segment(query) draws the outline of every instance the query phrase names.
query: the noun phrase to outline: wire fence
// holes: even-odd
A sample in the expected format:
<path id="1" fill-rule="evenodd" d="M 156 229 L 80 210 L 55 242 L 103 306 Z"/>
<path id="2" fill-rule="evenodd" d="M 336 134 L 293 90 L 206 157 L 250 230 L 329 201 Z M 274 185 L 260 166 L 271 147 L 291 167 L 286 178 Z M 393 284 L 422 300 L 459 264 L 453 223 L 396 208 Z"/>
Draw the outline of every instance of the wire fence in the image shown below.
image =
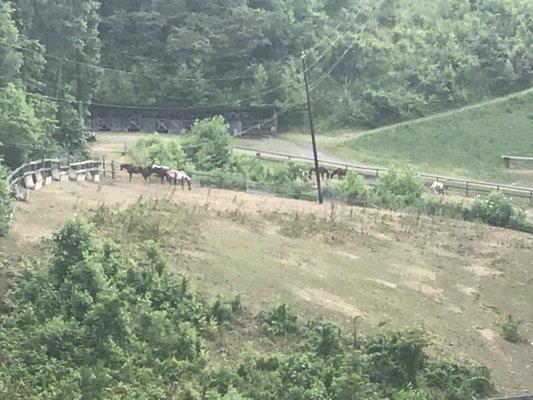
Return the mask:
<path id="1" fill-rule="evenodd" d="M 496 191 L 500 191 L 506 195 L 527 200 L 529 201 L 529 205 L 533 207 L 533 188 L 511 186 L 510 185 L 455 178 L 440 175 L 426 174 L 419 174 L 428 182 L 433 181 L 438 179 L 449 188 L 465 194 L 468 198 L 471 194 L 479 193 L 486 194 Z M 386 168 L 352 164 L 330 161 L 320 160 L 320 165 L 355 171 L 364 177 L 366 182 L 371 185 L 376 185 L 380 175 L 388 171 Z M 301 162 L 312 165 L 314 160 L 312 158 L 276 152 L 236 146 L 232 149 L 253 155 L 258 158 L 265 159 L 272 161 L 292 161 Z"/>

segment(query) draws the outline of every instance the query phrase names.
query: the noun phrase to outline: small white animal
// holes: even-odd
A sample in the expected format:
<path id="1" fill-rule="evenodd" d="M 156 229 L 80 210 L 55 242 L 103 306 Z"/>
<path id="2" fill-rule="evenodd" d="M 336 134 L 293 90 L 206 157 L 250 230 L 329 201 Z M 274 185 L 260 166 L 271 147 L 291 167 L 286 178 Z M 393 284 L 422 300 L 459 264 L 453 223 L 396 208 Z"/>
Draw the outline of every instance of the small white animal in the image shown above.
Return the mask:
<path id="1" fill-rule="evenodd" d="M 444 195 L 445 193 L 445 188 L 444 184 L 437 179 L 437 180 L 432 183 L 430 187 L 430 189 L 431 193 L 436 194 Z"/>

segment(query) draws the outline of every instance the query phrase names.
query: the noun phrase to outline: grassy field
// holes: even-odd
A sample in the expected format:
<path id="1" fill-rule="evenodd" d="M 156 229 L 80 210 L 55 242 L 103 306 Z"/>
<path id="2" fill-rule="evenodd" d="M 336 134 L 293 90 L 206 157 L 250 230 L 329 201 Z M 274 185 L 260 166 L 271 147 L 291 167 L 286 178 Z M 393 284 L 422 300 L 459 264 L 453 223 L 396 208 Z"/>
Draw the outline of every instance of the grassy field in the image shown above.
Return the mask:
<path id="1" fill-rule="evenodd" d="M 318 140 L 321 150 L 354 163 L 388 166 L 401 162 L 411 162 L 425 172 L 468 177 L 474 179 L 504 181 L 533 186 L 533 165 L 529 165 L 529 171 L 524 168 L 506 169 L 500 159 L 501 155 L 533 156 L 533 89 L 507 97 L 425 118 L 365 132 L 350 133 L 344 132 L 326 133 L 319 136 Z M 285 134 L 284 138 L 294 141 L 305 141 L 308 137 L 297 134 Z"/>
<path id="2" fill-rule="evenodd" d="M 149 239 L 157 240 L 162 246 L 175 273 L 188 276 L 195 286 L 213 296 L 240 294 L 243 302 L 252 314 L 272 303 L 288 302 L 304 317 L 324 317 L 348 327 L 354 317 L 360 316 L 360 328 L 367 333 L 388 329 L 417 325 L 424 325 L 434 337 L 433 352 L 447 357 L 486 364 L 493 372 L 498 387 L 502 392 L 522 394 L 525 390 L 533 391 L 532 371 L 533 367 L 533 313 L 529 304 L 533 283 L 531 276 L 532 237 L 521 233 L 458 221 L 399 214 L 379 210 L 339 207 L 321 207 L 312 203 L 219 190 L 197 189 L 190 191 L 173 190 L 166 185 L 144 183 L 136 177 L 131 185 L 121 173 L 118 180 L 97 185 L 88 183 L 57 183 L 31 195 L 30 203 L 18 203 L 13 230 L 6 239 L 0 239 L 0 259 L 14 261 L 21 255 L 38 257 L 50 234 L 66 220 L 76 214 L 90 217 L 99 225 L 100 237 L 120 237 L 126 243 Z M 524 320 L 524 343 L 510 344 L 501 338 L 499 325 L 508 313 Z M 243 335 L 234 345 L 244 344 L 250 339 Z M 154 203 L 134 205 L 140 198 Z"/>

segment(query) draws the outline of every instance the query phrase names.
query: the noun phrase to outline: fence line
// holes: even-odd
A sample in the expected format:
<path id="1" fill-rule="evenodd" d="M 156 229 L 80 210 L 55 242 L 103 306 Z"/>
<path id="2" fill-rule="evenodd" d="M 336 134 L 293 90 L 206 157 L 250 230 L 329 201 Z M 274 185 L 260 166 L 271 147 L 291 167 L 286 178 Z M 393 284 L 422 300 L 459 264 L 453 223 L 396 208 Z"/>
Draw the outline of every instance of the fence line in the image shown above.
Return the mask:
<path id="1" fill-rule="evenodd" d="M 429 180 L 434 180 L 438 179 L 450 188 L 458 189 L 465 192 L 467 198 L 470 194 L 470 192 L 489 193 L 495 190 L 500 191 L 506 195 L 528 199 L 530 206 L 533 206 L 533 188 L 517 187 L 504 184 L 471 180 L 467 180 L 438 175 L 422 173 L 420 176 Z M 315 160 L 309 157 L 298 156 L 290 154 L 262 150 L 238 146 L 234 146 L 232 149 L 252 153 L 258 158 L 268 159 L 272 161 L 280 161 L 284 160 L 293 161 L 298 161 L 306 163 L 311 163 Z M 362 175 L 369 178 L 379 179 L 380 173 L 388 172 L 388 169 L 381 167 L 376 167 L 321 160 L 319 162 L 323 165 L 344 168 L 348 170 L 353 170 Z M 369 184 L 376 184 L 370 180 Z"/>
<path id="2" fill-rule="evenodd" d="M 99 181 L 103 162 L 99 160 L 89 160 L 78 162 L 68 162 L 64 164 L 58 159 L 43 159 L 26 163 L 12 171 L 8 176 L 7 181 L 8 186 L 18 199 L 25 200 L 28 198 L 29 190 L 37 190 L 53 181 L 65 181 L 69 180 L 84 181 Z"/>

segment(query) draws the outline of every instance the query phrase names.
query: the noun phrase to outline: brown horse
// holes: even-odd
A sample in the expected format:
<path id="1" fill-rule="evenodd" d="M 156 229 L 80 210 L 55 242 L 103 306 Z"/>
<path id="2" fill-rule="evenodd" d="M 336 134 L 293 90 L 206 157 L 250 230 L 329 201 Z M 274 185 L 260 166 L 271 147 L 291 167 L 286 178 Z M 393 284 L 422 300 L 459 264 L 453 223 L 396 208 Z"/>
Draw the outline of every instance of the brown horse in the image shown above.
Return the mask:
<path id="1" fill-rule="evenodd" d="M 330 179 L 330 174 L 327 168 L 323 167 L 324 166 L 319 166 L 317 171 L 314 167 L 309 170 L 309 178 L 312 179 L 312 177 L 316 170 L 321 177 L 322 179 L 327 178 L 325 179 Z"/>
<path id="2" fill-rule="evenodd" d="M 120 169 L 121 171 L 125 170 L 128 171 L 130 183 L 132 180 L 132 178 L 134 174 L 139 174 L 143 177 L 145 181 L 149 179 L 150 173 L 148 169 L 144 167 L 132 165 L 133 164 L 121 164 Z"/>
<path id="3" fill-rule="evenodd" d="M 330 178 L 333 179 L 335 175 L 337 175 L 338 179 L 341 180 L 345 178 L 347 174 L 348 170 L 344 168 L 338 168 L 331 173 Z"/>

